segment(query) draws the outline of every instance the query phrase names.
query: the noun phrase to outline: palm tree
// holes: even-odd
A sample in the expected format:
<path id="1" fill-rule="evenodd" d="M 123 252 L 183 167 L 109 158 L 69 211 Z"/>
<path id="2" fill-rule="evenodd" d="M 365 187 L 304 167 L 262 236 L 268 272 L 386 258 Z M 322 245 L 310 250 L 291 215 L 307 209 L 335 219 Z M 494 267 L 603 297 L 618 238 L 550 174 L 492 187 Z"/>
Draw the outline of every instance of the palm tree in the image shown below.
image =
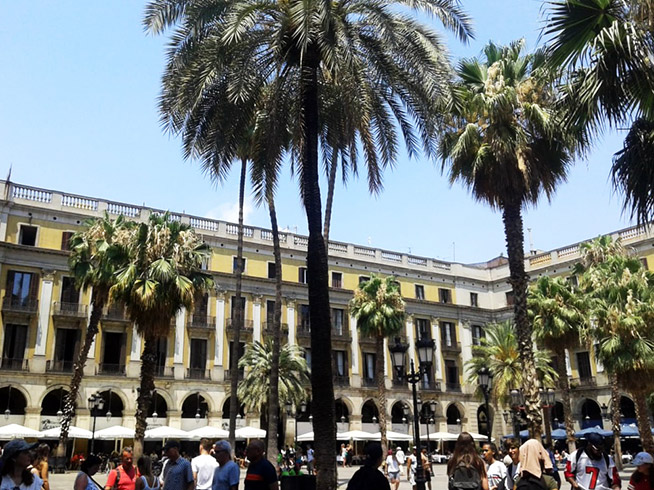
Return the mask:
<path id="1" fill-rule="evenodd" d="M 654 309 L 654 275 L 643 269 L 641 263 L 636 257 L 621 252 L 609 254 L 603 262 L 594 264 L 587 268 L 582 278 L 582 286 L 589 299 L 593 321 L 593 325 L 585 333 L 586 337 L 596 342 L 596 355 L 607 370 L 615 375 L 620 386 L 633 395 L 636 407 L 636 414 L 643 448 L 648 451 L 654 451 L 654 443 L 646 400 L 654 385 Z M 619 411 L 614 405 L 614 432 L 615 430 L 615 412 Z"/>
<path id="2" fill-rule="evenodd" d="M 75 362 L 69 390 L 65 399 L 57 457 L 64 457 L 70 424 L 76 407 L 76 402 L 89 352 L 98 331 L 98 326 L 104 306 L 108 303 L 110 289 L 115 282 L 115 271 L 124 265 L 127 259 L 126 247 L 133 223 L 127 221 L 121 216 L 112 221 L 106 213 L 103 218 L 87 220 L 84 230 L 74 233 L 70 240 L 70 248 L 69 267 L 79 289 L 92 288 L 91 313 L 82 347 Z"/>
<path id="3" fill-rule="evenodd" d="M 612 169 L 614 187 L 625 194 L 624 207 L 643 224 L 654 216 L 654 177 L 649 170 L 648 159 L 653 150 L 652 125 L 654 114 L 654 76 L 650 61 L 654 55 L 654 19 L 651 0 L 550 0 L 548 21 L 543 33 L 549 38 L 548 51 L 552 65 L 566 68 L 561 88 L 564 95 L 562 103 L 567 110 L 567 125 L 584 126 L 597 135 L 601 133 L 608 122 L 610 126 L 623 126 L 633 122 L 622 151 L 616 153 Z"/>
<path id="4" fill-rule="evenodd" d="M 111 299 L 122 301 L 126 305 L 127 313 L 144 341 L 141 357 L 140 389 L 137 400 L 136 421 L 134 444 L 135 458 L 142 454 L 144 433 L 147 426 L 146 417 L 152 401 L 156 361 L 156 340 L 169 334 L 171 321 L 182 308 L 192 310 L 194 299 L 213 286 L 212 277 L 201 270 L 203 261 L 207 256 L 209 249 L 189 226 L 174 220 L 166 213 L 160 216 L 152 214 L 148 223 L 139 224 L 129 243 L 129 264 L 116 272 L 116 283 L 110 288 Z"/>
<path id="5" fill-rule="evenodd" d="M 565 355 L 566 349 L 579 345 L 580 331 L 585 324 L 585 309 L 582 299 L 573 289 L 570 283 L 565 278 L 544 276 L 530 286 L 527 300 L 529 311 L 529 316 L 534 328 L 534 337 L 538 343 L 553 352 L 556 357 L 555 367 L 558 377 L 558 386 L 561 391 L 568 446 L 568 451 L 572 453 L 576 449 L 570 391 L 570 385 L 565 362 Z"/>
<path id="6" fill-rule="evenodd" d="M 542 53 L 524 54 L 524 41 L 518 41 L 504 47 L 489 43 L 484 50 L 484 59 L 461 60 L 457 69 L 458 81 L 453 90 L 449 109 L 452 115 L 445 121 L 440 149 L 444 169 L 449 165 L 449 176 L 452 183 L 459 180 L 470 189 L 474 197 L 501 211 L 506 237 L 510 275 L 509 281 L 514 293 L 514 314 L 520 353 L 525 375 L 526 411 L 532 435 L 539 438 L 542 423 L 538 390 L 539 384 L 534 363 L 532 340 L 532 328 L 527 315 L 527 295 L 528 277 L 524 265 L 524 246 L 522 208 L 529 203 L 535 205 L 543 193 L 550 199 L 557 185 L 564 180 L 577 144 L 572 131 L 564 131 L 560 124 L 550 72 L 542 67 L 545 59 Z"/>
<path id="7" fill-rule="evenodd" d="M 357 325 L 363 336 L 374 338 L 376 342 L 375 367 L 377 386 L 377 401 L 379 409 L 379 425 L 381 433 L 381 442 L 384 450 L 387 446 L 387 410 L 384 365 L 386 354 L 384 347 L 384 340 L 398 335 L 404 327 L 405 305 L 394 277 L 381 278 L 373 273 L 369 280 L 359 284 L 350 303 L 350 311 L 357 319 Z"/>
<path id="8" fill-rule="evenodd" d="M 173 111 L 163 117 L 178 125 L 199 115 L 183 106 L 196 106 L 194 102 L 209 94 L 240 108 L 232 113 L 236 125 L 224 132 L 213 130 L 217 127 L 207 120 L 198 137 L 212 133 L 216 146 L 235 147 L 233 134 L 243 134 L 238 122 L 243 116 L 242 105 L 255 105 L 266 87 L 271 87 L 273 111 L 280 117 L 256 128 L 259 134 L 255 141 L 270 141 L 270 148 L 279 144 L 275 135 L 279 126 L 292 128 L 292 165 L 297 168 L 309 232 L 307 260 L 313 368 L 312 378 L 318 474 L 317 489 L 323 490 L 335 488 L 335 462 L 332 454 L 335 440 L 327 252 L 323 236 L 318 161 L 321 125 L 330 120 L 318 95 L 335 80 L 348 78 L 355 89 L 341 94 L 356 119 L 351 140 L 362 148 L 368 168 L 381 169 L 397 160 L 398 125 L 410 154 L 421 148 L 431 154 L 433 145 L 435 101 L 442 98 L 449 79 L 449 67 L 445 49 L 437 33 L 414 19 L 407 11 L 425 12 L 437 17 L 463 41 L 471 34 L 468 19 L 454 0 L 399 1 L 383 4 L 370 0 L 325 3 L 320 1 L 258 2 L 211 0 L 199 3 L 188 0 L 153 0 L 146 9 L 145 24 L 149 31 L 158 34 L 170 27 L 175 28 L 170 45 L 162 98 L 173 104 Z M 374 180 L 368 183 L 374 189 L 379 189 L 379 182 Z"/>
<path id="9" fill-rule="evenodd" d="M 239 367 L 246 369 L 247 375 L 239 382 L 238 393 L 239 399 L 250 409 L 261 411 L 269 405 L 269 384 L 272 362 L 275 357 L 271 341 L 260 342 L 256 341 L 247 346 L 243 356 L 239 362 Z M 306 361 L 303 356 L 303 349 L 297 345 L 285 344 L 281 349 L 278 357 L 279 367 L 279 399 L 284 402 L 289 401 L 298 405 L 307 399 L 307 392 L 305 387 L 309 385 L 309 372 Z"/>

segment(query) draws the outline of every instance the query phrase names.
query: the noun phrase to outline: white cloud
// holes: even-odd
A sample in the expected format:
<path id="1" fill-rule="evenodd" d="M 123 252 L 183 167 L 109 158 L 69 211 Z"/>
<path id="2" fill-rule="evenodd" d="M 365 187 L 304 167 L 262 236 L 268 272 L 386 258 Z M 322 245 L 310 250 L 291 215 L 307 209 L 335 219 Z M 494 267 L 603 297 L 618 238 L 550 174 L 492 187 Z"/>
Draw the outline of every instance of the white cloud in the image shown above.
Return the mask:
<path id="1" fill-rule="evenodd" d="M 237 224 L 239 209 L 238 202 L 226 202 L 228 203 L 223 203 L 209 210 L 205 213 L 205 217 Z M 254 211 L 254 206 L 252 200 L 246 197 L 244 201 L 243 213 L 244 219 L 244 223 L 249 223 L 249 219 Z"/>

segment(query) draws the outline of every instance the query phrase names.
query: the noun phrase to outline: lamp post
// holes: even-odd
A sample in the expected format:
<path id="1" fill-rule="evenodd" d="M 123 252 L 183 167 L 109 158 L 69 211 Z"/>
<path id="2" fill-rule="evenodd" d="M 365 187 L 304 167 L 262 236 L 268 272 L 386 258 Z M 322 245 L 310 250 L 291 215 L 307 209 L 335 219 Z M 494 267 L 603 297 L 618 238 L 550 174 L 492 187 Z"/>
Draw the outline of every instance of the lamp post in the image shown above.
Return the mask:
<path id="1" fill-rule="evenodd" d="M 484 366 L 478 372 L 478 382 L 481 389 L 484 397 L 486 413 L 487 423 L 487 434 L 488 442 L 491 443 L 492 423 L 490 412 L 489 401 L 490 393 L 492 389 L 492 374 L 488 368 Z"/>
<path id="2" fill-rule="evenodd" d="M 541 405 L 544 416 L 545 431 L 546 437 L 546 443 L 549 448 L 552 442 L 551 425 L 551 409 L 555 403 L 555 390 L 552 388 L 547 388 L 545 391 L 542 387 L 538 390 L 540 391 Z"/>
<path id="3" fill-rule="evenodd" d="M 98 411 L 104 409 L 104 399 L 101 393 L 97 392 L 89 397 L 88 401 L 88 405 L 92 415 L 93 419 L 93 428 L 91 441 L 90 452 L 92 455 L 94 452 L 94 446 L 96 426 L 96 422 Z"/>
<path id="4" fill-rule="evenodd" d="M 519 412 L 524 405 L 524 397 L 522 391 L 515 388 L 510 390 L 511 409 L 512 409 L 511 413 L 513 422 L 514 437 L 520 440 Z"/>
<path id="5" fill-rule="evenodd" d="M 293 405 L 290 400 L 285 403 L 285 405 L 287 416 L 294 418 L 294 450 L 297 445 L 297 418 L 298 414 L 297 410 L 293 413 Z M 305 401 L 302 401 L 299 408 L 300 408 L 301 413 L 306 413 L 307 405 Z"/>
<path id="6" fill-rule="evenodd" d="M 393 365 L 399 378 L 404 379 L 412 385 L 412 393 L 414 413 L 414 445 L 415 443 L 418 459 L 420 454 L 420 422 L 418 404 L 417 385 L 420 381 L 423 373 L 426 372 L 432 361 L 434 348 L 434 340 L 422 338 L 416 343 L 420 364 L 417 372 L 415 369 L 414 363 L 411 359 L 409 373 L 405 372 L 405 356 L 408 346 L 401 344 L 399 337 L 395 337 L 395 344 L 389 347 L 390 352 L 393 360 Z M 425 477 L 422 464 L 416 461 L 416 490 L 425 490 Z"/>

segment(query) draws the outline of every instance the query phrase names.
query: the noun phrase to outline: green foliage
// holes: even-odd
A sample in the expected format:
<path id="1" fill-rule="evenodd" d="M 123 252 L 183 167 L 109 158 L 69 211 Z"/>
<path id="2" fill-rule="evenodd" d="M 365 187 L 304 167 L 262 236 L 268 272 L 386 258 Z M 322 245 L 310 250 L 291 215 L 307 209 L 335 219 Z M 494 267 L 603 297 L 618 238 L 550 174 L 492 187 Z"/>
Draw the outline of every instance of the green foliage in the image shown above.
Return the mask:
<path id="1" fill-rule="evenodd" d="M 255 342 L 247 346 L 244 354 L 239 361 L 239 368 L 246 368 L 246 376 L 239 382 L 237 394 L 240 401 L 250 409 L 261 411 L 268 405 L 270 374 L 273 353 L 272 342 L 268 339 L 265 343 Z M 309 384 L 309 372 L 306 361 L 303 356 L 303 349 L 296 345 L 286 344 L 280 349 L 279 360 L 279 402 L 282 406 L 287 400 L 297 405 L 308 399 L 306 388 Z"/>
<path id="2" fill-rule="evenodd" d="M 363 335 L 374 338 L 381 337 L 388 338 L 402 331 L 404 325 L 405 305 L 394 277 L 382 278 L 373 274 L 369 280 L 361 283 L 355 291 L 354 296 L 350 303 L 350 311 L 357 319 L 357 326 L 361 331 Z"/>
<path id="3" fill-rule="evenodd" d="M 509 404 L 509 390 L 522 387 L 524 382 L 524 368 L 519 355 L 517 338 L 514 323 L 508 322 L 488 324 L 485 328 L 485 337 L 481 339 L 479 346 L 473 346 L 473 357 L 466 362 L 467 382 L 477 386 L 478 384 L 477 374 L 482 367 L 488 367 L 493 376 L 491 399 L 505 405 Z M 550 364 L 551 354 L 548 350 L 535 350 L 534 359 L 538 375 L 544 387 L 553 386 L 557 376 Z M 477 387 L 477 394 L 481 397 L 481 390 Z"/>

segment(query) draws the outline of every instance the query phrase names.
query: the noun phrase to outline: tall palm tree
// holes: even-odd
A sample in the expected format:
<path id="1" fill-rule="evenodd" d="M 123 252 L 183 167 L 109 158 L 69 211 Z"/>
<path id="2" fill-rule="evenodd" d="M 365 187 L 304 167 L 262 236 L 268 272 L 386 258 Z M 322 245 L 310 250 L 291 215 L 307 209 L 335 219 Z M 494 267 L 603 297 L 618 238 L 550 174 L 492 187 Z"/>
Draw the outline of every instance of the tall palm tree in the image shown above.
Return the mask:
<path id="1" fill-rule="evenodd" d="M 646 222 L 654 216 L 654 177 L 649 170 L 648 160 L 653 150 L 652 125 L 654 114 L 654 73 L 651 68 L 651 60 L 654 55 L 654 19 L 651 0 L 549 0 L 548 21 L 543 33 L 549 40 L 547 49 L 552 65 L 566 68 L 562 81 L 563 105 L 567 110 L 566 124 L 573 126 L 584 126 L 597 135 L 607 126 L 623 126 L 632 123 L 622 151 L 616 153 L 612 169 L 614 187 L 625 194 L 624 208 L 637 217 L 639 222 Z"/>
<path id="2" fill-rule="evenodd" d="M 160 216 L 152 214 L 148 222 L 139 224 L 129 243 L 129 264 L 116 272 L 116 283 L 110 288 L 111 299 L 122 301 L 126 306 L 127 312 L 144 342 L 141 358 L 140 389 L 137 400 L 136 421 L 134 444 L 135 457 L 142 455 L 144 434 L 147 426 L 146 419 L 152 401 L 156 362 L 156 339 L 169 335 L 172 318 L 183 308 L 192 310 L 194 299 L 213 286 L 213 278 L 202 271 L 202 264 L 210 250 L 189 226 L 174 220 L 166 213 Z"/>
<path id="3" fill-rule="evenodd" d="M 654 301 L 654 275 L 643 269 L 641 263 L 636 257 L 621 253 L 608 254 L 603 262 L 589 266 L 582 277 L 584 290 L 589 298 L 593 323 L 592 327 L 587 329 L 586 336 L 596 343 L 596 355 L 607 370 L 615 375 L 620 386 L 631 393 L 635 400 L 637 418 L 643 448 L 648 451 L 654 451 L 654 443 L 646 400 L 648 395 L 654 388 Z M 614 416 L 618 408 L 614 405 Z"/>
<path id="4" fill-rule="evenodd" d="M 450 77 L 446 51 L 439 37 L 433 30 L 418 22 L 406 11 L 425 12 L 438 18 L 461 39 L 466 40 L 471 33 L 468 19 L 454 0 L 395 1 L 384 4 L 371 0 L 340 1 L 329 3 L 316 0 L 283 2 L 267 1 L 255 3 L 239 1 L 211 0 L 199 3 L 188 0 L 153 0 L 146 9 L 145 24 L 150 32 L 161 33 L 170 27 L 174 28 L 169 50 L 163 98 L 180 103 L 165 118 L 178 123 L 195 118 L 195 112 L 183 109 L 184 105 L 210 93 L 240 108 L 233 113 L 236 123 L 242 116 L 240 105 L 253 103 L 262 95 L 264 87 L 273 87 L 274 111 L 280 118 L 256 129 L 274 145 L 279 142 L 274 136 L 279 125 L 292 128 L 292 165 L 297 169 L 309 232 L 307 261 L 311 324 L 312 372 L 318 490 L 326 490 L 335 487 L 335 428 L 331 358 L 331 336 L 327 252 L 323 236 L 318 164 L 318 144 L 323 124 L 329 119 L 320 103 L 320 92 L 334 80 L 349 76 L 355 90 L 341 94 L 357 121 L 352 130 L 369 168 L 382 169 L 396 160 L 399 138 L 397 124 L 410 153 L 420 148 L 431 154 L 433 142 L 435 101 L 441 99 Z M 241 130 L 237 128 L 215 133 L 215 146 L 233 147 L 231 136 Z M 379 189 L 379 181 L 368 182 L 372 189 Z M 210 124 L 205 126 L 207 132 L 216 127 Z"/>
<path id="5" fill-rule="evenodd" d="M 381 442 L 384 450 L 387 446 L 387 410 L 384 365 L 386 354 L 384 347 L 384 340 L 396 336 L 404 329 L 405 305 L 394 277 L 382 278 L 372 274 L 369 280 L 359 284 L 350 303 L 350 311 L 357 320 L 357 326 L 363 335 L 375 339 L 376 350 L 375 359 L 375 372 L 377 384 L 377 399 L 379 411 L 379 425 L 381 433 Z"/>
<path id="6" fill-rule="evenodd" d="M 542 53 L 525 54 L 522 40 L 503 47 L 490 43 L 484 48 L 484 58 L 460 61 L 457 70 L 458 80 L 453 90 L 449 109 L 451 116 L 445 121 L 440 146 L 443 168 L 447 168 L 451 182 L 460 181 L 469 188 L 474 197 L 501 211 L 506 238 L 510 276 L 509 280 L 514 296 L 514 315 L 519 344 L 520 357 L 524 367 L 526 408 L 531 434 L 539 438 L 542 422 L 539 394 L 539 382 L 534 364 L 532 329 L 527 313 L 527 295 L 528 277 L 524 265 L 524 243 L 522 213 L 523 206 L 530 204 L 535 205 L 543 194 L 551 199 L 557 185 L 564 180 L 578 142 L 573 131 L 564 131 L 560 124 L 550 72 L 542 67 L 545 59 Z"/>
<path id="7" fill-rule="evenodd" d="M 581 297 L 574 291 L 570 283 L 565 278 L 544 276 L 530 286 L 527 300 L 529 311 L 529 316 L 534 328 L 534 337 L 538 343 L 553 352 L 556 357 L 555 369 L 558 375 L 558 386 L 561 391 L 568 446 L 569 452 L 575 451 L 576 447 L 573 422 L 569 379 L 567 373 L 565 358 L 566 349 L 579 345 L 580 337 L 580 331 L 586 323 L 585 307 Z"/>
<path id="8" fill-rule="evenodd" d="M 239 367 L 246 369 L 249 374 L 239 382 L 238 393 L 239 399 L 250 409 L 261 411 L 269 405 L 269 385 L 272 362 L 275 357 L 271 341 L 259 342 L 255 341 L 247 347 L 243 356 L 239 362 Z M 282 347 L 278 357 L 279 367 L 279 399 L 284 402 L 289 401 L 298 405 L 307 399 L 306 387 L 309 383 L 309 372 L 306 361 L 303 356 L 303 349 L 296 345 L 286 344 Z"/>
<path id="9" fill-rule="evenodd" d="M 65 399 L 57 457 L 64 457 L 70 424 L 76 407 L 76 402 L 89 352 L 98 331 L 98 326 L 104 306 L 108 303 L 110 289 L 115 282 L 115 271 L 124 265 L 127 259 L 127 244 L 133 223 L 127 221 L 121 216 L 112 221 L 106 213 L 103 218 L 87 220 L 84 230 L 74 233 L 70 240 L 70 249 L 69 266 L 77 286 L 81 290 L 92 289 L 91 312 L 83 344 L 74 366 L 69 389 Z"/>

